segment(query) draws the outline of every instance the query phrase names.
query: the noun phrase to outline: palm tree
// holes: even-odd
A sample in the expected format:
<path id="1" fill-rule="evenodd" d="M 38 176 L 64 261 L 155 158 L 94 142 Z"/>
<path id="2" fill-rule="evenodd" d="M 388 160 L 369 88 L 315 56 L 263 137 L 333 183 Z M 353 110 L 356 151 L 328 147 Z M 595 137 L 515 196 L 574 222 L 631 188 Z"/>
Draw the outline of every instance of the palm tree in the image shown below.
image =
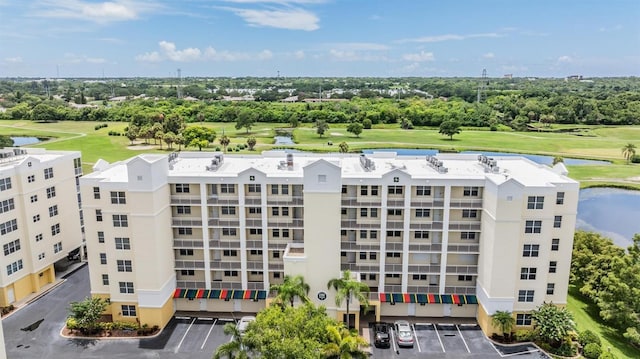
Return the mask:
<path id="1" fill-rule="evenodd" d="M 220 143 L 223 147 L 225 153 L 226 151 L 227 147 L 230 143 L 230 139 L 225 135 L 222 135 L 219 140 Z"/>
<path id="2" fill-rule="evenodd" d="M 310 301 L 307 295 L 311 287 L 305 281 L 303 276 L 301 275 L 292 276 L 286 275 L 282 284 L 275 284 L 270 287 L 270 290 L 278 292 L 277 293 L 275 301 L 281 303 L 290 302 L 292 308 L 294 305 L 294 300 L 297 296 L 304 302 L 308 302 Z"/>
<path id="3" fill-rule="evenodd" d="M 367 341 L 356 333 L 348 330 L 342 323 L 338 325 L 330 325 L 326 327 L 327 331 L 328 343 L 323 346 L 323 353 L 326 358 L 336 359 L 343 358 L 358 358 L 363 359 L 368 357 L 367 353 L 361 348 L 368 346 Z"/>
<path id="4" fill-rule="evenodd" d="M 492 325 L 498 327 L 502 332 L 505 338 L 505 340 L 515 324 L 515 321 L 513 317 L 511 312 L 507 311 L 497 311 L 491 316 L 492 320 Z"/>
<path id="5" fill-rule="evenodd" d="M 633 143 L 629 143 L 623 147 L 622 151 L 623 156 L 626 160 L 628 164 L 636 154 L 636 147 Z"/>
<path id="6" fill-rule="evenodd" d="M 349 315 L 350 311 L 350 303 L 353 297 L 365 307 L 365 311 L 369 307 L 368 296 L 370 292 L 369 287 L 365 284 L 353 279 L 350 270 L 344 270 L 341 277 L 332 279 L 327 284 L 328 288 L 333 288 L 337 291 L 336 296 L 336 305 L 340 307 L 345 299 L 346 301 L 347 328 L 350 328 L 350 319 Z"/>
<path id="7" fill-rule="evenodd" d="M 228 358 L 229 359 L 249 359 L 248 351 L 246 345 L 244 345 L 242 337 L 235 324 L 236 323 L 226 323 L 223 330 L 226 335 L 232 335 L 232 340 L 221 345 L 217 348 L 213 358 L 214 359 Z"/>

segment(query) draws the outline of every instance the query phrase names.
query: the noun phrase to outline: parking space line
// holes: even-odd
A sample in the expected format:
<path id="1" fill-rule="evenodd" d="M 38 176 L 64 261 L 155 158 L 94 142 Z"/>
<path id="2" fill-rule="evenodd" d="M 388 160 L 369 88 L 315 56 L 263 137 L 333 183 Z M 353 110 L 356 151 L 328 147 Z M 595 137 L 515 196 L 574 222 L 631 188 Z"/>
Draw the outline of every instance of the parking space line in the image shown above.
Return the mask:
<path id="1" fill-rule="evenodd" d="M 437 328 L 436 324 L 432 324 L 436 333 L 440 344 L 444 354 L 446 351 L 444 347 L 443 343 L 441 339 L 438 331 Z"/>
<path id="2" fill-rule="evenodd" d="M 174 353 L 178 353 L 179 350 L 183 342 L 192 326 L 196 320 L 198 318 L 193 318 L 193 319 L 186 331 L 178 345 L 174 351 Z"/>
<path id="3" fill-rule="evenodd" d="M 191 318 L 192 317 L 184 316 L 176 316 L 175 319 L 180 320 L 190 320 Z"/>
<path id="4" fill-rule="evenodd" d="M 393 351 L 399 354 L 399 351 L 396 346 L 397 343 L 396 343 L 394 334 L 395 330 L 393 329 L 390 330 L 391 338 L 391 342 L 393 346 Z"/>
<path id="5" fill-rule="evenodd" d="M 418 351 L 421 352 L 421 348 L 419 342 L 416 332 L 415 327 L 412 323 L 411 326 L 412 329 L 415 340 L 416 345 L 417 343 Z"/>
<path id="6" fill-rule="evenodd" d="M 463 342 L 468 353 L 470 353 L 470 350 L 466 342 L 466 341 L 463 336 L 458 325 L 456 325 L 456 328 Z"/>
<path id="7" fill-rule="evenodd" d="M 203 342 L 202 347 L 201 345 L 201 349 L 202 351 L 212 331 L 216 324 L 217 320 L 218 319 L 215 319 L 206 337 Z"/>
<path id="8" fill-rule="evenodd" d="M 199 317 L 196 319 L 203 321 L 214 321 L 215 319 L 216 318 L 203 317 Z"/>

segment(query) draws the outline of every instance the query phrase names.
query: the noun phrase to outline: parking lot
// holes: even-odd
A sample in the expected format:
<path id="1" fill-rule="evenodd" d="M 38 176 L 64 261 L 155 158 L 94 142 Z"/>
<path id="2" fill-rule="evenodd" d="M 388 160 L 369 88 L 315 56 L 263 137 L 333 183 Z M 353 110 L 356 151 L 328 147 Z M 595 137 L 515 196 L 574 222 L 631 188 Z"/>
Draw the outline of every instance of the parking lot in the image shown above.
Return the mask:
<path id="1" fill-rule="evenodd" d="M 468 324 L 424 323 L 412 323 L 412 329 L 414 340 L 413 348 L 398 347 L 396 341 L 396 334 L 392 332 L 391 348 L 387 349 L 372 347 L 373 358 L 474 358 L 487 359 L 511 357 L 517 355 L 518 358 L 548 358 L 531 345 L 504 351 L 502 347 L 496 347 L 486 338 L 478 325 Z M 373 343 L 375 333 L 370 330 L 370 341 Z"/>

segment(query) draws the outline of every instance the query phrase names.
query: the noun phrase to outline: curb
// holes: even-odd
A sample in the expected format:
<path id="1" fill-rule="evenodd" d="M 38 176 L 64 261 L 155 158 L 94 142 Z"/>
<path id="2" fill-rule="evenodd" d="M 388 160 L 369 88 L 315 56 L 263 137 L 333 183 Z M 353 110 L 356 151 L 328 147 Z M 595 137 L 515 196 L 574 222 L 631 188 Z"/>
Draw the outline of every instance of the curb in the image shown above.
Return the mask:
<path id="1" fill-rule="evenodd" d="M 141 336 L 119 337 L 99 337 L 89 336 L 91 337 L 83 336 L 71 336 L 63 334 L 63 332 L 66 327 L 64 324 L 59 333 L 60 337 L 67 339 L 95 340 L 132 340 L 151 339 L 155 338 L 161 335 L 165 328 L 161 328 L 156 334 L 149 336 Z"/>

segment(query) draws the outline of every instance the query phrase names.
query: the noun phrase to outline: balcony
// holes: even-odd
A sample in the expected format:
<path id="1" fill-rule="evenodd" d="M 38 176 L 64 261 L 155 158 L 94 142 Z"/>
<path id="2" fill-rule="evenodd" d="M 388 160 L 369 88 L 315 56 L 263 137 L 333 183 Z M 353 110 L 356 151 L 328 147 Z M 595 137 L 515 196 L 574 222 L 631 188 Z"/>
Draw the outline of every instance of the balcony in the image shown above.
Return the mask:
<path id="1" fill-rule="evenodd" d="M 477 265 L 470 265 L 466 266 L 464 265 L 456 265 L 454 266 L 447 266 L 446 269 L 446 273 L 449 274 L 476 274 L 476 276 L 478 272 L 477 269 Z"/>
<path id="2" fill-rule="evenodd" d="M 373 198 L 369 201 L 363 201 L 365 200 L 358 201 L 358 197 L 348 197 L 350 198 L 343 197 L 341 201 L 341 205 L 344 207 L 381 207 L 381 202 L 380 198 Z"/>
<path id="3" fill-rule="evenodd" d="M 201 240 L 194 241 L 192 240 L 174 240 L 173 248 L 203 248 L 203 241 Z"/>
<path id="4" fill-rule="evenodd" d="M 201 227 L 202 225 L 202 221 L 200 218 L 196 217 L 192 217 L 186 218 L 187 217 L 182 217 L 180 218 L 173 218 L 172 221 L 172 226 L 175 227 Z"/>
<path id="5" fill-rule="evenodd" d="M 263 263 L 263 261 L 249 261 L 249 260 L 246 262 L 247 266 L 247 270 L 262 270 L 264 266 Z"/>
<path id="6" fill-rule="evenodd" d="M 474 231 L 479 231 L 481 228 L 481 222 L 477 221 L 454 221 L 449 223 L 449 230 L 453 230 Z"/>
<path id="7" fill-rule="evenodd" d="M 409 264 L 408 267 L 408 272 L 412 273 L 431 274 L 439 274 L 440 272 L 440 265 L 438 264 Z"/>
<path id="8" fill-rule="evenodd" d="M 411 201 L 411 207 L 422 208 L 443 208 L 444 206 L 444 199 L 442 198 L 438 198 L 419 200 L 412 198 Z"/>
<path id="9" fill-rule="evenodd" d="M 476 287 L 474 286 L 445 286 L 445 293 L 454 294 L 475 295 L 476 293 Z"/>
<path id="10" fill-rule="evenodd" d="M 402 273 L 402 269 L 403 265 L 399 263 L 400 264 L 385 264 L 385 271 L 388 272 Z"/>
<path id="11" fill-rule="evenodd" d="M 304 224 L 304 220 L 302 219 L 293 219 L 283 220 L 277 221 L 272 219 L 268 221 L 268 227 L 275 228 L 302 228 Z"/>
<path id="12" fill-rule="evenodd" d="M 282 262 L 269 262 L 268 265 L 268 270 L 271 271 L 283 271 L 284 269 L 284 263 Z"/>
<path id="13" fill-rule="evenodd" d="M 228 280 L 222 280 L 218 281 L 215 281 L 211 282 L 211 289 L 219 289 L 217 290 L 225 289 L 229 290 L 230 289 L 242 289 L 242 283 L 240 282 L 232 282 Z"/>
<path id="14" fill-rule="evenodd" d="M 442 244 L 411 244 L 410 242 L 409 247 L 409 251 L 420 251 L 437 252 L 441 252 L 442 248 Z"/>
<path id="15" fill-rule="evenodd" d="M 387 228 L 388 230 L 395 229 L 403 229 L 404 227 L 404 221 L 402 220 L 387 220 Z"/>
<path id="16" fill-rule="evenodd" d="M 261 249 L 262 247 L 262 240 L 247 240 L 246 243 L 246 247 L 249 249 Z"/>
<path id="17" fill-rule="evenodd" d="M 269 240 L 268 243 L 268 249 L 273 250 L 284 250 L 289 242 L 290 241 L 277 241 Z"/>
<path id="18" fill-rule="evenodd" d="M 203 281 L 193 281 L 177 280 L 176 283 L 176 287 L 179 288 L 205 288 L 205 282 Z"/>
<path id="19" fill-rule="evenodd" d="M 410 293 L 417 293 L 415 294 L 422 293 L 438 293 L 439 291 L 439 286 L 437 285 L 426 285 L 422 286 L 412 285 L 408 285 L 407 288 L 407 292 Z"/>
<path id="20" fill-rule="evenodd" d="M 291 196 L 287 199 L 283 198 L 275 199 L 271 198 L 267 198 L 267 205 L 270 206 L 303 206 L 303 197 L 301 196 Z"/>
<path id="21" fill-rule="evenodd" d="M 384 291 L 385 293 L 402 292 L 402 286 L 398 284 L 397 285 L 393 284 L 389 284 L 391 285 L 385 285 L 384 287 Z"/>
<path id="22" fill-rule="evenodd" d="M 393 242 L 387 241 L 385 247 L 386 251 L 402 252 L 403 248 L 403 243 L 401 242 Z"/>
<path id="23" fill-rule="evenodd" d="M 204 267 L 204 261 L 182 260 L 176 260 L 175 263 L 175 269 L 203 269 Z"/>
<path id="24" fill-rule="evenodd" d="M 380 221 L 372 221 L 370 220 L 366 222 L 358 222 L 358 220 L 354 219 L 350 219 L 346 220 L 342 220 L 341 223 L 341 227 L 344 229 L 380 229 L 381 225 Z"/>
<path id="25" fill-rule="evenodd" d="M 479 253 L 479 244 L 449 244 L 447 250 L 449 252 L 454 252 L 473 253 Z"/>
<path id="26" fill-rule="evenodd" d="M 380 271 L 380 266 L 378 265 L 369 264 L 347 263 L 341 263 L 341 270 L 349 270 L 353 272 L 372 272 L 376 273 Z"/>
<path id="27" fill-rule="evenodd" d="M 439 221 L 433 221 L 431 222 L 423 222 L 419 223 L 413 222 L 410 225 L 410 229 L 415 230 L 428 230 L 432 229 L 441 230 L 443 227 L 443 222 Z"/>
<path id="28" fill-rule="evenodd" d="M 213 261 L 210 262 L 210 269 L 213 270 L 228 270 L 239 269 L 241 268 L 241 264 L 238 257 L 238 259 L 237 260 L 229 261 L 221 261 L 217 260 Z"/>
<path id="29" fill-rule="evenodd" d="M 208 226 L 237 228 L 240 226 L 239 221 L 238 219 L 225 219 L 215 218 L 213 219 L 209 219 L 208 222 Z"/>
<path id="30" fill-rule="evenodd" d="M 352 242 L 342 241 L 341 244 L 341 250 L 344 251 L 350 250 L 353 251 L 379 251 L 380 249 L 380 245 L 378 244 L 365 244 L 356 242 Z"/>
<path id="31" fill-rule="evenodd" d="M 211 195 L 207 197 L 207 204 L 210 205 L 238 205 L 239 202 L 237 197 L 228 196 L 222 197 L 221 197 L 217 195 Z M 246 200 L 245 198 L 245 203 L 247 203 Z"/>
<path id="32" fill-rule="evenodd" d="M 211 248 L 232 249 L 236 249 L 240 248 L 240 244 L 239 240 L 226 241 L 222 240 L 210 240 L 209 243 L 209 247 Z"/>
<path id="33" fill-rule="evenodd" d="M 201 203 L 200 196 L 198 195 L 171 195 L 171 205 L 182 205 L 199 204 Z"/>
<path id="34" fill-rule="evenodd" d="M 483 203 L 482 199 L 458 199 L 452 198 L 449 203 L 451 208 L 464 208 L 477 209 L 482 208 Z"/>
<path id="35" fill-rule="evenodd" d="M 404 207 L 404 199 L 398 199 L 388 198 L 387 203 L 387 207 Z"/>

